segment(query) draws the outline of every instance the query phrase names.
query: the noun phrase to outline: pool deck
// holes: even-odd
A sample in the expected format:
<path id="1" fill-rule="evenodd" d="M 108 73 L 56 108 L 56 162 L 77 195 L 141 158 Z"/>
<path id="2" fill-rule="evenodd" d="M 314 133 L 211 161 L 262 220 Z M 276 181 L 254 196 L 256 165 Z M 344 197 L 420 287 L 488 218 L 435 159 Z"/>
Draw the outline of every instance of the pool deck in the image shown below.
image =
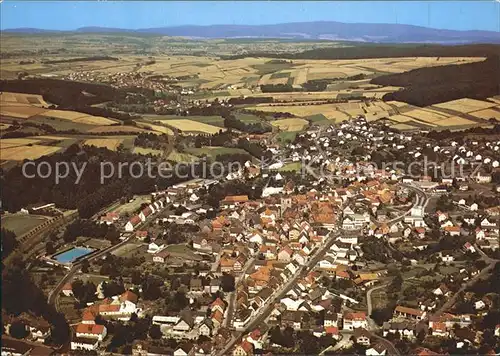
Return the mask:
<path id="1" fill-rule="evenodd" d="M 45 259 L 48 263 L 57 265 L 61 265 L 67 268 L 71 267 L 73 263 L 99 250 L 93 248 L 78 246 L 73 246 L 50 256 L 46 256 Z"/>

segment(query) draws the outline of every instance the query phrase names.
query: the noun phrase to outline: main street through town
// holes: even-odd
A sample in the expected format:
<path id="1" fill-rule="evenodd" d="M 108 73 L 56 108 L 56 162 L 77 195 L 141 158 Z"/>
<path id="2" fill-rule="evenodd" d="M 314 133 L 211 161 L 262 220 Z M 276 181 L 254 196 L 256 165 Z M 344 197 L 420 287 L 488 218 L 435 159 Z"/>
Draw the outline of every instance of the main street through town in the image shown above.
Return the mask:
<path id="1" fill-rule="evenodd" d="M 291 278 L 284 284 L 280 288 L 276 290 L 266 303 L 253 316 L 244 329 L 240 331 L 230 339 L 226 346 L 217 354 L 221 356 L 226 355 L 242 336 L 251 331 L 270 315 L 275 303 L 285 296 L 287 292 L 291 290 L 298 280 L 306 275 L 324 256 L 328 250 L 333 244 L 337 238 L 341 235 L 340 231 L 335 230 L 330 232 L 324 243 L 314 254 L 305 265 L 301 266 Z"/>
<path id="2" fill-rule="evenodd" d="M 298 280 L 306 275 L 309 271 L 313 269 L 333 244 L 338 237 L 342 235 L 343 231 L 337 228 L 330 232 L 324 243 L 306 263 L 283 285 L 277 290 L 273 294 L 269 299 L 253 316 L 244 329 L 235 333 L 222 350 L 216 355 L 221 356 L 226 355 L 244 335 L 251 331 L 269 316 L 275 303 L 285 296 L 292 288 Z M 392 222 L 402 221 L 406 215 L 410 215 L 412 208 L 419 207 L 425 208 L 429 200 L 425 192 L 413 185 L 402 185 L 405 187 L 415 191 L 416 195 L 416 200 L 408 210 L 393 219 Z M 384 344 L 389 351 L 389 354 L 395 355 L 399 355 L 399 352 L 392 343 L 385 339 L 372 333 L 372 336 Z"/>

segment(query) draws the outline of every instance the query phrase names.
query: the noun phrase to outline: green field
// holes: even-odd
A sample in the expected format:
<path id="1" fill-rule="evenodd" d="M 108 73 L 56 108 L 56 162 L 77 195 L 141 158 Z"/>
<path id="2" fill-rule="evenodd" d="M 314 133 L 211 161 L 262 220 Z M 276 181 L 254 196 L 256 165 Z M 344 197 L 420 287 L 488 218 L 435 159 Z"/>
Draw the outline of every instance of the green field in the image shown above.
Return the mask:
<path id="1" fill-rule="evenodd" d="M 259 123 L 263 121 L 261 118 L 255 115 L 243 113 L 238 113 L 235 115 L 237 119 L 247 124 L 254 123 Z"/>
<path id="2" fill-rule="evenodd" d="M 218 155 L 227 154 L 232 154 L 237 153 L 244 154 L 248 154 L 245 150 L 238 148 L 223 147 L 217 146 L 212 146 L 210 147 L 206 146 L 208 147 L 196 148 L 190 148 L 186 150 L 189 153 L 195 156 L 203 156 L 205 155 L 214 158 Z"/>
<path id="3" fill-rule="evenodd" d="M 286 164 L 278 170 L 284 172 L 297 172 L 301 170 L 301 162 L 292 162 Z"/>
<path id="4" fill-rule="evenodd" d="M 162 155 L 163 151 L 155 149 L 150 148 L 136 147 L 133 149 L 133 153 L 136 154 L 146 155 L 150 154 L 156 156 Z"/>
<path id="5" fill-rule="evenodd" d="M 185 245 L 180 244 L 178 245 L 170 245 L 166 247 L 166 249 L 172 256 L 177 257 L 183 258 L 187 260 L 193 260 L 198 261 L 202 260 L 202 257 L 194 252 L 194 251 L 187 246 Z"/>
<path id="6" fill-rule="evenodd" d="M 294 66 L 292 63 L 288 62 L 269 61 L 263 64 L 259 64 L 251 65 L 251 67 L 257 70 L 259 75 L 263 75 L 268 74 L 287 69 L 291 68 Z"/>
<path id="7" fill-rule="evenodd" d="M 193 162 L 198 160 L 199 159 L 195 155 L 188 153 L 174 151 L 173 150 L 168 157 L 168 159 L 177 163 Z"/>
<path id="8" fill-rule="evenodd" d="M 277 136 L 277 140 L 281 142 L 282 143 L 286 143 L 293 142 L 300 131 L 283 131 L 285 132 L 280 132 Z"/>
<path id="9" fill-rule="evenodd" d="M 48 218 L 44 217 L 35 215 L 24 215 L 17 214 L 13 215 L 6 215 L 1 218 L 1 227 L 13 231 L 18 237 L 26 233 L 40 224 L 44 222 Z"/>
<path id="10" fill-rule="evenodd" d="M 322 114 L 314 114 L 316 115 L 312 115 L 305 118 L 313 124 L 318 125 L 330 125 L 332 124 L 332 120 L 330 120 Z"/>
<path id="11" fill-rule="evenodd" d="M 187 116 L 165 115 L 145 115 L 146 120 L 161 121 L 167 121 L 166 124 L 168 124 L 168 120 L 177 120 L 186 119 L 220 127 L 224 127 L 224 119 L 220 116 Z"/>

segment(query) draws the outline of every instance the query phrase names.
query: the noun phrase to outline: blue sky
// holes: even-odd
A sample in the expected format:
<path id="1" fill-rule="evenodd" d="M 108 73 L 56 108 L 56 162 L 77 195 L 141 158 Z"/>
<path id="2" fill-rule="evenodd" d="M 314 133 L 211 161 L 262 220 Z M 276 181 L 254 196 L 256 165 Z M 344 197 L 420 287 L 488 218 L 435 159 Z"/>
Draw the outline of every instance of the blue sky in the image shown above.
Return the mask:
<path id="1" fill-rule="evenodd" d="M 54 1 L 24 1 L 4 0 L 0 5 L 1 20 L 0 28 L 5 29 L 10 28 L 29 27 L 46 29 L 69 30 L 85 26 L 94 26 L 128 28 L 132 29 L 141 28 L 171 26 L 190 24 L 202 25 L 219 24 L 246 24 L 251 25 L 325 20 L 326 21 L 410 24 L 443 29 L 500 31 L 500 2 L 490 1 L 379 1 L 364 2 L 360 1 L 317 2 L 305 1 L 290 2 L 272 1 L 219 1 L 209 2 L 189 1 L 181 2 L 174 1 L 166 2 L 144 1 L 140 2 Z"/>

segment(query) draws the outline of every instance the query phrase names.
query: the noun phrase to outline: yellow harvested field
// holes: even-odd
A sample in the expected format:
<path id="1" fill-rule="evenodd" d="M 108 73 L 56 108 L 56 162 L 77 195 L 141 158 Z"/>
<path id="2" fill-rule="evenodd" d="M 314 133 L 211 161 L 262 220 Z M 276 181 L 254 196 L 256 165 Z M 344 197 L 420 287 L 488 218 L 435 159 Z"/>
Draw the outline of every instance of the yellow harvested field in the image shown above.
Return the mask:
<path id="1" fill-rule="evenodd" d="M 390 120 L 395 121 L 401 123 L 407 122 L 411 120 L 412 120 L 412 118 L 407 116 L 401 115 L 393 115 L 389 117 Z"/>
<path id="2" fill-rule="evenodd" d="M 289 118 L 287 119 L 282 119 L 271 122 L 272 125 L 279 128 L 280 130 L 285 131 L 300 131 L 305 127 L 308 125 L 308 121 L 303 119 L 295 118 Z"/>
<path id="3" fill-rule="evenodd" d="M 48 106 L 41 95 L 9 92 L 0 92 L 0 104 L 17 104 L 15 103 L 37 106 Z"/>
<path id="4" fill-rule="evenodd" d="M 392 128 L 400 130 L 410 130 L 415 129 L 415 127 L 407 124 L 401 123 L 400 124 L 396 124 L 389 126 Z"/>
<path id="5" fill-rule="evenodd" d="M 134 154 L 138 154 L 147 155 L 149 154 L 157 156 L 162 154 L 164 152 L 156 149 L 139 147 L 134 147 L 133 152 Z"/>
<path id="6" fill-rule="evenodd" d="M 52 117 L 60 119 L 68 120 L 84 124 L 97 125 L 111 125 L 116 123 L 116 121 L 103 117 L 98 116 L 94 116 L 74 111 L 50 110 L 43 113 L 43 117 Z"/>
<path id="7" fill-rule="evenodd" d="M 433 123 L 443 127 L 450 126 L 471 125 L 477 124 L 476 122 L 465 119 L 460 117 L 455 116 L 448 118 Z"/>
<path id="8" fill-rule="evenodd" d="M 36 159 L 45 155 L 49 155 L 61 150 L 61 147 L 53 146 L 46 146 L 33 144 L 32 146 L 24 146 L 1 148 L 0 152 L 2 160 L 10 160 L 21 161 L 25 159 Z"/>
<path id="9" fill-rule="evenodd" d="M 327 118 L 331 120 L 339 121 L 344 120 L 349 118 L 348 114 L 343 113 L 344 109 L 341 105 L 329 104 L 324 104 L 320 105 L 307 105 L 301 106 L 297 105 L 269 106 L 255 106 L 248 109 L 263 111 L 268 112 L 287 112 L 299 117 L 305 117 L 314 115 L 319 114 L 323 114 Z M 354 103 L 356 106 L 351 107 L 351 109 L 360 108 L 360 104 Z"/>
<path id="10" fill-rule="evenodd" d="M 390 105 L 391 105 L 395 106 L 399 108 L 404 107 L 410 105 L 404 102 L 394 101 L 387 101 L 386 103 Z"/>
<path id="11" fill-rule="evenodd" d="M 412 110 L 404 113 L 404 115 L 424 121 L 433 123 L 437 122 L 446 118 L 448 116 L 437 114 L 439 113 L 429 111 L 422 109 L 415 109 L 417 110 Z"/>
<path id="12" fill-rule="evenodd" d="M 383 118 L 387 118 L 390 116 L 388 112 L 386 111 L 378 111 L 376 112 L 368 113 L 365 115 L 365 119 L 368 121 L 373 121 L 378 120 Z"/>
<path id="13" fill-rule="evenodd" d="M 28 105 L 14 104 L 6 104 L 0 103 L 0 115 L 5 116 L 22 119 L 27 119 L 33 116 L 43 114 L 47 112 L 47 109 L 42 108 Z"/>
<path id="14" fill-rule="evenodd" d="M 39 142 L 39 140 L 37 139 L 23 138 L 6 138 L 8 139 L 4 139 L 0 140 L 0 147 L 11 147 L 22 146 L 26 146 L 30 144 L 35 144 Z"/>
<path id="15" fill-rule="evenodd" d="M 498 104 L 494 103 L 478 100 L 466 98 L 461 98 L 463 99 L 459 99 L 433 105 L 435 107 L 452 110 L 457 111 L 463 113 L 468 113 L 474 111 L 476 111 L 493 107 Z"/>
<path id="16" fill-rule="evenodd" d="M 137 122 L 136 120 L 136 124 L 146 132 L 160 134 L 174 135 L 173 131 L 169 128 L 161 125 L 156 125 L 151 123 Z"/>
<path id="17" fill-rule="evenodd" d="M 347 109 L 343 111 L 345 112 L 352 117 L 354 117 L 360 115 L 364 115 L 365 113 L 366 112 L 362 109 L 361 108 L 357 109 Z"/>
<path id="18" fill-rule="evenodd" d="M 48 110 L 43 116 L 58 118 L 60 119 L 73 120 L 86 116 L 88 116 L 87 114 L 74 111 L 51 110 Z"/>
<path id="19" fill-rule="evenodd" d="M 226 129 L 215 126 L 187 119 L 178 119 L 173 120 L 168 120 L 168 124 L 184 132 L 203 132 L 211 134 L 217 133 L 221 130 L 225 131 Z"/>
<path id="20" fill-rule="evenodd" d="M 500 96 L 494 96 L 496 97 L 492 97 L 488 98 L 488 101 L 490 101 L 494 102 L 498 104 L 500 104 Z"/>
<path id="21" fill-rule="evenodd" d="M 97 139 L 88 139 L 84 141 L 84 145 L 100 147 L 108 148 L 110 150 L 116 150 L 119 145 L 123 142 L 123 139 L 107 138 L 101 138 Z"/>
<path id="22" fill-rule="evenodd" d="M 117 122 L 104 117 L 98 116 L 94 116 L 88 115 L 73 120 L 71 121 L 92 125 L 111 125 L 116 123 Z"/>
<path id="23" fill-rule="evenodd" d="M 309 69 L 307 68 L 303 68 L 305 69 L 296 70 L 292 72 L 291 76 L 293 76 L 293 85 L 300 85 L 306 82 L 307 82 L 307 78 Z"/>
<path id="24" fill-rule="evenodd" d="M 36 139 L 39 140 L 45 140 L 56 141 L 72 139 L 71 137 L 63 136 L 57 136 L 46 135 L 42 136 L 36 136 Z"/>
<path id="25" fill-rule="evenodd" d="M 148 132 L 147 130 L 139 128 L 139 127 L 120 125 L 120 126 L 116 125 L 108 126 L 110 125 L 106 126 L 101 126 L 93 128 L 87 132 L 94 133 L 98 133 L 115 132 L 136 133 L 144 132 Z"/>
<path id="26" fill-rule="evenodd" d="M 493 118 L 499 120 L 500 120 L 500 111 L 499 111 L 492 109 L 486 109 L 482 110 L 471 112 L 469 114 L 476 117 L 487 120 Z M 500 106 L 495 107 L 499 109 L 500 109 Z"/>

